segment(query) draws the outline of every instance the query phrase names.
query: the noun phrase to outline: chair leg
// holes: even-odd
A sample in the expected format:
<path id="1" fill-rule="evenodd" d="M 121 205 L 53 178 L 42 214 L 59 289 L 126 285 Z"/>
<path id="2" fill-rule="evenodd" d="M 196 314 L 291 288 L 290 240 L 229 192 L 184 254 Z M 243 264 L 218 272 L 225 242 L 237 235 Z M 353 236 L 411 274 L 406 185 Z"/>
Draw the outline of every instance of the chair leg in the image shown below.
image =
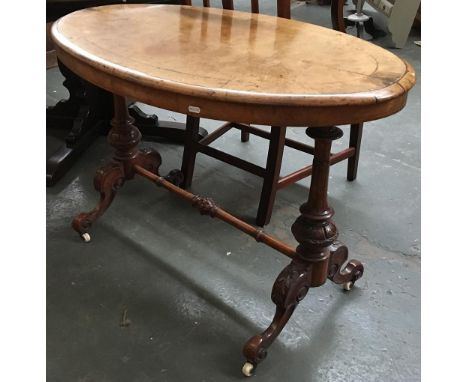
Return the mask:
<path id="1" fill-rule="evenodd" d="M 181 182 L 181 187 L 185 189 L 191 186 L 194 170 L 196 155 L 197 153 L 196 144 L 198 141 L 199 128 L 200 118 L 194 117 L 188 115 L 186 122 L 186 133 L 185 138 L 181 172 L 182 172 L 184 178 L 182 184 Z"/>
<path id="2" fill-rule="evenodd" d="M 269 223 L 271 216 L 277 189 L 285 143 L 286 127 L 279 127 L 275 126 L 271 128 L 271 134 L 267 159 L 266 174 L 264 179 L 260 201 L 257 214 L 256 223 L 259 226 L 263 226 Z"/>
<path id="3" fill-rule="evenodd" d="M 241 128 L 241 142 L 248 142 L 250 137 L 250 132 L 243 128 Z"/>
<path id="4" fill-rule="evenodd" d="M 360 151 L 361 141 L 363 129 L 363 122 L 358 124 L 352 124 L 351 127 L 350 136 L 349 147 L 355 148 L 355 152 L 354 156 L 348 159 L 347 180 L 352 181 L 356 179 L 357 175 L 358 166 Z"/>

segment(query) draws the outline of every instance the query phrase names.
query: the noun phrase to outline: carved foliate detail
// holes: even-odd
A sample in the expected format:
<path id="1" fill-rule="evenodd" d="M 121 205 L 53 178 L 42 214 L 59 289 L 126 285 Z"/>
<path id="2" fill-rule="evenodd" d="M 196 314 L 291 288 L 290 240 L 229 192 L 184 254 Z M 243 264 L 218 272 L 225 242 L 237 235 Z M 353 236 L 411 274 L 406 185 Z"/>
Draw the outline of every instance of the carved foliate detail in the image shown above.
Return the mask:
<path id="1" fill-rule="evenodd" d="M 354 260 L 350 261 L 343 271 L 341 267 L 347 257 L 347 248 L 337 241 L 338 231 L 332 219 L 334 212 L 327 202 L 327 195 L 330 160 L 331 141 L 342 136 L 342 131 L 335 127 L 307 128 L 307 134 L 316 139 L 311 186 L 307 202 L 300 207 L 301 214 L 294 223 L 291 229 L 296 239 L 299 243 L 292 261 L 278 276 L 273 287 L 271 297 L 276 306 L 275 316 L 267 329 L 262 333 L 251 337 L 244 346 L 243 354 L 250 363 L 256 365 L 266 357 L 268 348 L 277 337 L 288 321 L 299 302 L 305 297 L 311 287 L 317 287 L 323 284 L 329 278 L 336 282 L 353 282 L 362 275 L 363 269 L 362 264 Z M 257 231 L 257 237 L 261 236 L 261 231 Z"/>
<path id="2" fill-rule="evenodd" d="M 296 251 L 301 258 L 311 260 L 315 260 L 327 257 L 328 253 L 327 248 L 338 238 L 338 231 L 332 219 L 335 211 L 328 204 L 327 199 L 328 181 L 332 140 L 341 137 L 343 133 L 339 128 L 332 126 L 330 127 L 319 127 L 315 128 L 309 127 L 306 132 L 309 136 L 315 138 L 315 151 L 313 163 L 313 168 L 311 184 L 308 201 L 301 206 L 300 210 L 301 214 L 296 220 L 291 228 L 293 235 L 299 243 Z"/>
<path id="3" fill-rule="evenodd" d="M 304 262 L 293 261 L 280 273 L 274 284 L 271 297 L 273 302 L 278 306 L 285 308 L 287 308 L 292 305 L 297 305 L 306 295 L 310 285 L 309 274 L 309 269 L 311 265 Z"/>
<path id="4" fill-rule="evenodd" d="M 121 164 L 117 162 L 112 162 L 98 169 L 95 174 L 94 181 L 94 188 L 99 192 L 106 192 L 107 189 L 111 189 L 115 191 L 121 188 L 125 181 L 125 176 L 122 170 Z"/>
<path id="5" fill-rule="evenodd" d="M 97 171 L 94 180 L 95 189 L 100 193 L 100 200 L 98 204 L 92 211 L 79 214 L 73 221 L 72 225 L 74 229 L 82 235 L 87 232 L 89 228 L 106 210 L 110 205 L 118 189 L 120 189 L 127 180 L 133 179 L 135 172 L 134 167 L 137 165 L 157 175 L 161 162 L 161 157 L 158 152 L 148 148 L 140 150 L 137 147 L 141 139 L 141 135 L 138 129 L 133 125 L 134 119 L 129 116 L 125 98 L 120 96 L 114 95 L 114 117 L 111 123 L 112 128 L 108 135 L 108 142 L 116 149 L 113 161 Z"/>
<path id="6" fill-rule="evenodd" d="M 308 217 L 307 215 L 302 215 L 296 219 L 291 229 L 294 236 L 301 245 L 305 247 L 316 248 L 326 247 L 332 244 L 338 238 L 338 231 L 335 224 L 332 220 L 322 221 L 315 218 Z"/>
<path id="7" fill-rule="evenodd" d="M 306 262 L 299 259 L 295 259 L 279 274 L 273 287 L 271 296 L 272 300 L 276 305 L 276 310 L 275 315 L 271 324 L 263 333 L 254 336 L 248 340 L 243 349 L 243 353 L 247 360 L 255 365 L 261 362 L 267 355 L 267 349 L 277 337 L 289 319 L 295 308 L 306 295 L 310 287 L 310 278 L 312 270 L 315 264 Z"/>
<path id="8" fill-rule="evenodd" d="M 196 195 L 192 198 L 192 206 L 198 208 L 200 212 L 201 215 L 209 215 L 214 218 L 217 208 L 218 208 L 215 203 L 211 198 L 203 197 Z"/>

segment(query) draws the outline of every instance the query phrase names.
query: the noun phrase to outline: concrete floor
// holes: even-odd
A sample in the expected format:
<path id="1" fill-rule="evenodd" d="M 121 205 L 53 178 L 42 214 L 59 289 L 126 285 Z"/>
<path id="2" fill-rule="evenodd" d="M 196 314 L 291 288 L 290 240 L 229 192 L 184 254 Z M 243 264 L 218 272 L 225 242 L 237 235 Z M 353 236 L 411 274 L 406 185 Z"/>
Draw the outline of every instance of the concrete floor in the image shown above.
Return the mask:
<path id="1" fill-rule="evenodd" d="M 244 361 L 241 352 L 244 342 L 269 324 L 275 310 L 270 298 L 271 287 L 277 275 L 288 262 L 286 258 L 219 221 L 200 216 L 183 201 L 141 179 L 126 184 L 106 214 L 92 229 L 93 241 L 85 245 L 69 226 L 73 216 L 94 206 L 98 198 L 91 182 L 95 169 L 108 161 L 112 152 L 102 136 L 83 156 L 73 169 L 55 187 L 47 189 L 47 366 L 49 381 L 115 382 L 176 381 L 243 381 L 240 369 Z M 353 257 L 362 260 L 367 270 L 352 292 L 344 293 L 332 282 L 311 290 L 275 343 L 254 377 L 256 381 L 335 381 L 420 381 L 420 81 L 410 94 L 407 107 L 396 116 L 365 124 L 358 179 L 352 183 L 345 181 L 346 164 L 332 167 L 329 198 L 336 212 L 335 221 L 340 230 L 340 239 L 348 245 Z M 197 159 L 193 191 L 211 197 L 228 210 L 252 222 L 256 212 L 261 185 L 258 178 L 200 154 Z M 298 207 L 307 197 L 309 178 L 278 192 L 274 213 L 267 231 L 294 246 L 290 226 L 298 215 Z M 219 140 L 215 145 L 263 166 L 266 158 L 267 142 L 254 136 L 249 143 L 240 143 L 239 134 L 232 132 Z M 330 27 L 329 8 L 302 4 L 293 8 L 293 18 Z M 157 147 L 163 158 L 161 173 L 180 167 L 182 147 L 172 144 L 146 142 L 145 146 Z M 47 72 L 47 104 L 51 105 L 66 95 L 56 68 Z M 405 48 L 394 52 L 408 60 L 420 74 L 420 48 L 412 43 L 421 36 L 411 36 Z M 311 162 L 308 155 L 286 150 L 282 172 L 287 173 Z M 144 106 L 145 111 L 156 112 L 161 119 L 184 120 L 182 115 Z M 303 129 L 290 129 L 287 136 L 308 141 Z M 58 141 L 48 135 L 47 153 L 52 153 Z M 125 309 L 130 325 L 121 328 L 119 322 Z M 212 120 L 202 124 L 210 130 L 219 124 Z M 273 4 L 267 8 L 262 4 L 264 13 L 274 14 Z M 334 146 L 345 147 L 346 137 Z M 377 42 L 388 47 L 388 38 Z"/>

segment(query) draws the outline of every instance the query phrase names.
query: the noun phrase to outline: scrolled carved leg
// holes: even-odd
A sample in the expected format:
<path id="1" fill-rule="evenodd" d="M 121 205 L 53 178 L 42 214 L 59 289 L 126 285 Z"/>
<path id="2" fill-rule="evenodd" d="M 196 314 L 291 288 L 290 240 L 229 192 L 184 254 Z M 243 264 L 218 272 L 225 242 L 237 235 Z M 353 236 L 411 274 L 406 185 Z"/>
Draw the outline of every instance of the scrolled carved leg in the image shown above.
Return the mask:
<path id="1" fill-rule="evenodd" d="M 75 217 L 72 223 L 72 227 L 78 232 L 84 241 L 90 241 L 89 229 L 94 222 L 105 212 L 112 202 L 118 189 L 122 187 L 125 181 L 125 175 L 124 170 L 121 164 L 117 162 L 113 162 L 97 170 L 94 180 L 94 187 L 100 194 L 100 200 L 97 206 L 92 211 L 85 213 L 81 213 Z"/>
<path id="2" fill-rule="evenodd" d="M 316 141 L 312 176 L 308 200 L 300 208 L 301 214 L 292 225 L 291 230 L 298 243 L 292 262 L 280 273 L 273 286 L 272 299 L 276 306 L 276 312 L 271 324 L 264 332 L 249 339 L 244 347 L 243 352 L 247 360 L 242 370 L 246 376 L 251 375 L 256 366 L 265 359 L 268 347 L 272 344 L 286 324 L 300 301 L 304 298 L 310 288 L 322 286 L 328 278 L 334 282 L 351 286 L 363 273 L 363 267 L 361 263 L 355 260 L 350 261 L 342 271 L 341 268 L 347 259 L 348 251 L 346 247 L 338 241 L 338 230 L 332 219 L 335 210 L 328 204 L 327 195 L 332 141 L 341 137 L 343 133 L 340 129 L 334 126 L 327 127 L 309 127 L 305 133 Z"/>
<path id="3" fill-rule="evenodd" d="M 345 290 L 350 290 L 356 281 L 361 278 L 364 272 L 364 267 L 360 261 L 354 259 L 349 261 L 343 269 L 343 264 L 348 260 L 348 248 L 342 243 L 336 240 L 330 248 L 330 255 L 328 271 L 328 279 L 337 284 L 342 285 Z"/>
<path id="4" fill-rule="evenodd" d="M 89 229 L 92 224 L 105 212 L 112 202 L 118 189 L 122 187 L 125 181 L 133 179 L 135 173 L 134 166 L 138 165 L 149 171 L 159 175 L 158 171 L 161 164 L 161 157 L 159 153 L 151 149 L 137 149 L 138 145 L 141 139 L 141 132 L 133 125 L 134 119 L 129 116 L 126 101 L 124 97 L 114 95 L 114 117 L 112 121 L 112 128 L 109 133 L 108 140 L 111 146 L 115 148 L 115 152 L 112 162 L 98 170 L 94 179 L 94 184 L 95 188 L 100 194 L 100 200 L 98 204 L 92 211 L 80 214 L 72 221 L 72 226 L 80 235 L 86 241 L 90 241 Z"/>
<path id="5" fill-rule="evenodd" d="M 275 282 L 272 291 L 271 298 L 276 306 L 276 311 L 271 324 L 263 333 L 254 336 L 247 341 L 243 349 L 243 353 L 246 359 L 248 364 L 252 365 L 250 372 L 262 361 L 264 360 L 267 354 L 267 350 L 282 330 L 290 318 L 296 307 L 299 303 L 306 295 L 310 287 L 312 270 L 313 264 L 297 259 L 295 259 L 280 273 Z M 243 370 L 245 374 L 246 367 L 244 366 Z"/>

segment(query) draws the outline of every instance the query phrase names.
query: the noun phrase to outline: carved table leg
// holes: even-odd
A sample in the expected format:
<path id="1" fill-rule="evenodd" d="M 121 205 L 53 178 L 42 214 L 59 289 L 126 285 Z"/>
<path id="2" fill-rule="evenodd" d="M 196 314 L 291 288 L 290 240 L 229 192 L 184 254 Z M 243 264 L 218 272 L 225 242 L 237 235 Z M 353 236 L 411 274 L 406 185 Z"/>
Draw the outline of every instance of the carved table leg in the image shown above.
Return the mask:
<path id="1" fill-rule="evenodd" d="M 340 271 L 341 266 L 347 259 L 347 248 L 337 241 L 338 231 L 332 220 L 334 209 L 328 205 L 327 196 L 330 161 L 330 153 L 332 141 L 341 137 L 343 133 L 338 127 L 325 127 L 323 128 L 310 128 L 306 130 L 307 135 L 316 140 L 312 177 L 308 200 L 300 208 L 301 215 L 296 219 L 291 229 L 294 236 L 299 243 L 296 249 L 296 256 L 292 261 L 280 274 L 274 284 L 271 297 L 276 306 L 276 312 L 271 324 L 264 332 L 249 339 L 243 348 L 243 353 L 247 360 L 242 370 L 246 376 L 251 375 L 254 369 L 267 355 L 267 348 L 271 345 L 288 321 L 297 305 L 305 297 L 310 287 L 318 287 L 325 283 L 328 278 L 337 283 L 355 282 L 363 273 L 362 264 L 354 260 L 347 265 L 344 270 Z"/>
<path id="2" fill-rule="evenodd" d="M 247 360 L 242 369 L 243 375 L 250 376 L 257 365 L 267 357 L 267 349 L 273 342 L 280 333 L 288 321 L 299 302 L 305 297 L 311 284 L 310 276 L 313 271 L 313 264 L 295 258 L 279 275 L 274 284 L 271 297 L 276 306 L 276 311 L 272 322 L 268 328 L 262 333 L 254 336 L 248 340 L 243 349 L 243 353 Z"/>
<path id="3" fill-rule="evenodd" d="M 123 186 L 126 180 L 133 179 L 135 174 L 134 169 L 134 165 L 138 165 L 158 175 L 158 170 L 161 163 L 161 158 L 158 152 L 148 149 L 138 150 L 137 147 L 141 139 L 141 134 L 137 127 L 133 125 L 134 119 L 129 116 L 125 98 L 120 96 L 114 95 L 114 117 L 111 123 L 112 127 L 108 135 L 108 141 L 115 149 L 115 153 L 111 163 L 99 169 L 96 174 L 94 180 L 94 185 L 96 189 L 100 194 L 100 200 L 98 204 L 92 211 L 80 214 L 72 221 L 72 226 L 81 236 L 86 241 L 90 241 L 90 236 L 88 230 L 93 223 L 103 214 L 110 205 L 118 189 Z"/>

